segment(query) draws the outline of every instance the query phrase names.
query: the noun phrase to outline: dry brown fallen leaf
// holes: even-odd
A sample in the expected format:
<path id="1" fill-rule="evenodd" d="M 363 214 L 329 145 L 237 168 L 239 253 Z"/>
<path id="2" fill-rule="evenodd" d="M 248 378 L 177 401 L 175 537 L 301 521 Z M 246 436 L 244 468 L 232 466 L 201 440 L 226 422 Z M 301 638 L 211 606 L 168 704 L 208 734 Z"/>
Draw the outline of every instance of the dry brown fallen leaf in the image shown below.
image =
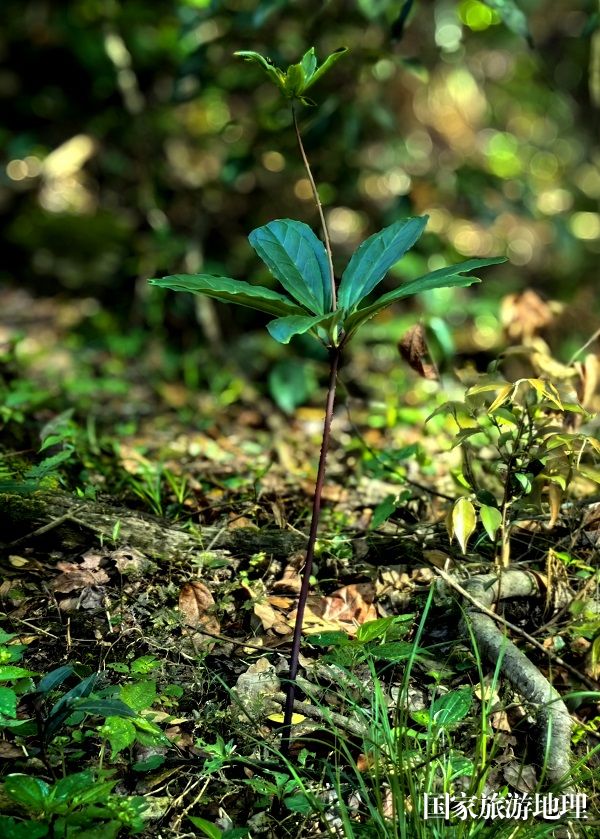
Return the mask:
<path id="1" fill-rule="evenodd" d="M 501 301 L 500 317 L 508 338 L 518 341 L 526 341 L 530 339 L 553 321 L 554 313 L 552 305 L 545 301 L 533 289 L 527 289 L 522 292 L 505 296 Z"/>
<path id="2" fill-rule="evenodd" d="M 373 583 L 353 584 L 343 587 L 327 596 L 315 595 L 310 595 L 308 599 L 303 624 L 303 631 L 307 633 L 316 633 L 331 630 L 342 630 L 351 635 L 355 634 L 357 627 L 366 622 L 377 618 L 378 614 L 373 602 L 375 594 L 375 589 Z M 296 609 L 286 618 L 292 625 L 295 620 Z"/>
<path id="3" fill-rule="evenodd" d="M 109 581 L 108 575 L 104 570 L 99 568 L 99 563 L 97 555 L 92 556 L 86 555 L 83 563 L 75 563 L 61 562 L 57 563 L 57 568 L 62 572 L 50 582 L 50 589 L 55 593 L 66 594 L 75 591 L 104 584 Z"/>
<path id="4" fill-rule="evenodd" d="M 398 344 L 398 349 L 402 357 L 412 369 L 425 379 L 434 380 L 439 380 L 439 375 L 436 366 L 431 362 L 428 348 L 426 340 L 425 330 L 422 324 L 416 324 L 403 335 Z"/>
<path id="5" fill-rule="evenodd" d="M 214 612 L 216 604 L 212 595 L 204 583 L 197 581 L 183 584 L 179 596 L 179 609 L 182 615 L 184 625 L 188 628 L 204 630 L 213 634 L 220 634 L 220 623 Z M 195 649 L 211 650 L 216 641 L 201 632 L 192 632 L 190 636 Z"/>
<path id="6" fill-rule="evenodd" d="M 306 555 L 305 551 L 299 551 L 290 556 L 282 575 L 281 579 L 275 581 L 272 587 L 274 591 L 286 591 L 299 593 L 301 586 L 301 570 L 305 562 Z"/>

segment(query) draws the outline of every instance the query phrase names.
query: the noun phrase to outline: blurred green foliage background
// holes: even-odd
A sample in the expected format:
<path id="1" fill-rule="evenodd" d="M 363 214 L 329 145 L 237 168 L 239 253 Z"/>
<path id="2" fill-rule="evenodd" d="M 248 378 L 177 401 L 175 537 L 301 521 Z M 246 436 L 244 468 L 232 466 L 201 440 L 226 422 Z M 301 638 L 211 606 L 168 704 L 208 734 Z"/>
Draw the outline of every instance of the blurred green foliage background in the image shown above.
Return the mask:
<path id="1" fill-rule="evenodd" d="M 599 5 L 597 0 L 526 0 L 485 3 L 474 0 L 358 0 L 354 2 L 286 2 L 282 0 L 127 0 L 4 0 L 0 14 L 0 99 L 2 107 L 0 186 L 0 213 L 4 239 L 0 279 L 3 298 L 25 288 L 35 295 L 83 299 L 91 318 L 107 310 L 121 323 L 177 335 L 184 345 L 214 343 L 263 326 L 259 314 L 148 288 L 146 279 L 167 273 L 203 271 L 272 284 L 246 241 L 249 231 L 275 217 L 299 218 L 318 230 L 318 219 L 295 144 L 289 110 L 258 68 L 232 56 L 239 49 L 259 50 L 284 67 L 314 44 L 320 58 L 344 44 L 351 50 L 313 91 L 319 107 L 302 109 L 301 120 L 306 145 L 322 195 L 339 269 L 364 237 L 404 215 L 429 213 L 430 223 L 415 252 L 396 268 L 396 281 L 473 255 L 507 255 L 511 261 L 488 272 L 483 286 L 427 296 L 414 304 L 459 323 L 470 306 L 480 319 L 475 341 L 485 351 L 498 337 L 498 299 L 529 287 L 567 304 L 567 331 L 586 339 L 597 325 L 597 266 L 600 253 L 600 152 L 598 148 L 600 89 Z"/>

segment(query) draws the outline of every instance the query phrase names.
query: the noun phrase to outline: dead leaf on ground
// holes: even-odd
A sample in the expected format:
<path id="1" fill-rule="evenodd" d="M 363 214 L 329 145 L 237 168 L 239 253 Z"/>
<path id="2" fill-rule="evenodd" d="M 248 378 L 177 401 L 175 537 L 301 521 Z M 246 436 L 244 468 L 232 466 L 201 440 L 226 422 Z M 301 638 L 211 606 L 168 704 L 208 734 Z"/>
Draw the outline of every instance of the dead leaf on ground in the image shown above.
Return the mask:
<path id="1" fill-rule="evenodd" d="M 502 299 L 500 313 L 502 323 L 509 339 L 517 341 L 526 341 L 551 324 L 554 318 L 554 313 L 552 305 L 543 299 L 538 293 L 531 289 L 527 289 L 523 292 L 507 295 Z"/>
<path id="2" fill-rule="evenodd" d="M 238 515 L 233 512 L 229 514 L 229 521 L 227 527 L 228 530 L 241 529 L 250 529 L 258 531 L 259 529 L 255 522 L 243 515 Z"/>
<path id="3" fill-rule="evenodd" d="M 197 581 L 182 585 L 179 597 L 179 609 L 183 618 L 183 622 L 186 627 L 202 629 L 213 634 L 220 634 L 220 623 L 214 612 L 216 604 L 212 595 L 204 583 Z M 194 647 L 210 651 L 216 642 L 208 636 L 199 632 L 191 633 L 191 639 Z"/>
<path id="4" fill-rule="evenodd" d="M 89 586 L 82 589 L 78 595 L 73 597 L 67 597 L 59 601 L 59 607 L 62 612 L 69 613 L 81 610 L 91 612 L 96 612 L 108 608 L 108 599 L 104 588 L 96 586 Z"/>
<path id="5" fill-rule="evenodd" d="M 275 581 L 272 587 L 274 591 L 279 591 L 283 590 L 295 593 L 299 593 L 301 586 L 301 570 L 305 562 L 306 554 L 303 550 L 291 555 L 280 580 Z"/>
<path id="6" fill-rule="evenodd" d="M 347 501 L 349 497 L 347 489 L 340 485 L 332 483 L 325 483 L 322 489 L 321 497 L 323 501 L 335 503 L 342 503 Z M 314 480 L 303 480 L 300 485 L 305 494 L 310 497 L 314 497 L 315 487 Z"/>
<path id="7" fill-rule="evenodd" d="M 424 379 L 435 380 L 439 379 L 437 368 L 432 362 L 426 340 L 425 330 L 422 324 L 416 324 L 405 333 L 398 344 L 398 349 L 402 357 L 410 367 Z"/>
<path id="8" fill-rule="evenodd" d="M 254 602 L 253 610 L 254 614 L 261 622 L 264 631 L 272 630 L 279 635 L 284 635 L 289 634 L 290 628 L 284 620 L 281 612 L 274 608 L 272 604 L 266 600 L 260 600 Z"/>
<path id="9" fill-rule="evenodd" d="M 344 586 L 325 598 L 326 602 L 324 617 L 330 620 L 334 619 L 343 622 L 349 622 L 356 626 L 377 618 L 377 612 L 373 603 L 375 595 L 375 588 L 373 583 L 354 584 Z"/>
<path id="10" fill-rule="evenodd" d="M 538 781 L 535 768 L 529 764 L 524 764 L 520 761 L 514 760 L 503 767 L 503 774 L 506 781 L 514 788 L 521 793 L 526 794 L 532 793 L 537 786 Z"/>
<path id="11" fill-rule="evenodd" d="M 23 758 L 26 754 L 25 749 L 6 741 L 0 741 L 0 759 L 5 760 Z"/>
<path id="12" fill-rule="evenodd" d="M 86 588 L 102 585 L 109 582 L 108 574 L 104 570 L 99 568 L 99 562 L 97 556 L 85 558 L 83 563 L 75 563 L 61 562 L 57 563 L 57 568 L 62 572 L 50 582 L 50 589 L 55 593 L 66 594 Z"/>
<path id="13" fill-rule="evenodd" d="M 354 635 L 358 626 L 368 621 L 376 619 L 378 615 L 373 602 L 375 595 L 375 586 L 371 583 L 348 585 L 327 596 L 315 595 L 310 595 L 308 599 L 303 624 L 303 631 L 307 633 L 314 633 L 332 630 L 341 630 L 346 632 L 350 635 Z M 287 618 L 288 622 L 293 625 L 298 610 L 294 610 Z"/>

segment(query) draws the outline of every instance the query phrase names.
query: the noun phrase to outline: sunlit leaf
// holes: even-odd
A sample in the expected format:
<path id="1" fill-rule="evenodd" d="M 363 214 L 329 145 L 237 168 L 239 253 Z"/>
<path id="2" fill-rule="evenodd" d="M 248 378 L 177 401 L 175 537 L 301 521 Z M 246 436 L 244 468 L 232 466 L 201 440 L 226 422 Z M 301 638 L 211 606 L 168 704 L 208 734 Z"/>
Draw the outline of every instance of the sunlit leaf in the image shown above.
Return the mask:
<path id="1" fill-rule="evenodd" d="M 287 297 L 265 287 L 255 285 L 225 277 L 202 274 L 194 275 L 178 274 L 148 281 L 158 287 L 204 295 L 226 302 L 230 302 L 277 316 L 284 316 L 296 314 L 307 314 L 303 309 Z"/>
<path id="2" fill-rule="evenodd" d="M 4 782 L 4 791 L 8 796 L 19 804 L 25 809 L 33 813 L 38 813 L 44 811 L 50 792 L 50 788 L 48 784 L 42 780 L 28 775 L 20 774 L 13 774 L 7 776 Z"/>
<path id="3" fill-rule="evenodd" d="M 301 96 L 304 89 L 305 88 L 306 76 L 304 69 L 301 63 L 297 63 L 289 66 L 285 76 L 284 85 L 285 92 L 291 97 L 289 98 Z"/>
<path id="4" fill-rule="evenodd" d="M 267 716 L 267 719 L 276 723 L 284 723 L 284 717 L 283 713 L 274 713 Z M 294 725 L 298 724 L 306 719 L 306 717 L 302 715 L 297 713 L 293 713 L 291 721 Z"/>
<path id="5" fill-rule="evenodd" d="M 346 332 L 353 333 L 359 326 L 397 300 L 426 291 L 446 287 L 464 287 L 481 281 L 477 278 L 470 276 L 464 276 L 465 273 L 480 267 L 501 263 L 507 260 L 503 258 L 473 259 L 437 270 L 427 275 L 404 283 L 398 288 L 385 294 L 371 305 L 357 311 L 348 317 L 344 325 Z"/>
<path id="6" fill-rule="evenodd" d="M 488 409 L 488 414 L 493 414 L 509 397 L 514 390 L 514 384 L 508 383 L 500 388 L 494 400 Z"/>
<path id="7" fill-rule="evenodd" d="M 0 715 L 10 718 L 16 718 L 17 701 L 17 697 L 14 691 L 10 688 L 2 686 L 0 688 Z"/>
<path id="8" fill-rule="evenodd" d="M 444 726 L 450 725 L 460 721 L 466 717 L 469 711 L 472 701 L 473 695 L 471 687 L 464 687 L 459 689 L 451 691 L 435 700 L 431 706 L 430 713 L 432 719 L 437 725 Z"/>
<path id="9" fill-rule="evenodd" d="M 304 89 L 306 90 L 318 81 L 321 76 L 325 74 L 348 50 L 345 46 L 337 49 L 327 57 L 318 69 L 314 73 L 311 78 L 307 83 Z"/>
<path id="10" fill-rule="evenodd" d="M 289 219 L 276 219 L 263 226 L 252 231 L 248 238 L 251 245 L 289 294 L 316 315 L 331 311 L 331 284 L 329 267 L 325 247 L 307 224 Z"/>
<path id="11" fill-rule="evenodd" d="M 317 59 L 316 59 L 314 47 L 311 47 L 304 55 L 300 63 L 304 71 L 307 83 L 310 81 L 317 67 Z"/>
<path id="12" fill-rule="evenodd" d="M 471 501 L 466 497 L 461 497 L 456 501 L 452 510 L 452 526 L 453 534 L 457 539 L 461 547 L 462 552 L 466 553 L 468 540 L 474 531 L 476 526 L 476 511 Z"/>
<path id="13" fill-rule="evenodd" d="M 0 681 L 10 681 L 27 677 L 37 675 L 35 671 L 28 670 L 19 666 L 9 665 L 2 665 L 0 668 Z"/>
<path id="14" fill-rule="evenodd" d="M 424 231 L 428 216 L 400 220 L 365 240 L 353 254 L 342 276 L 338 294 L 339 304 L 351 311 L 371 292 L 385 276 L 387 272 L 415 243 Z"/>
<path id="15" fill-rule="evenodd" d="M 120 694 L 121 699 L 127 706 L 135 711 L 140 711 L 150 707 L 156 698 L 157 686 L 155 681 L 148 680 L 135 682 L 121 687 Z"/>
<path id="16" fill-rule="evenodd" d="M 502 523 L 502 515 L 499 509 L 495 507 L 487 505 L 481 505 L 480 510 L 480 518 L 485 530 L 491 541 L 494 541 L 496 534 Z"/>
<path id="17" fill-rule="evenodd" d="M 98 732 L 109 741 L 113 757 L 117 754 L 130 746 L 135 742 L 136 736 L 136 729 L 131 720 L 117 716 L 108 716 Z"/>
<path id="18" fill-rule="evenodd" d="M 357 633 L 357 641 L 363 643 L 367 643 L 376 639 L 384 638 L 390 628 L 397 619 L 393 616 L 368 621 L 358 628 Z"/>

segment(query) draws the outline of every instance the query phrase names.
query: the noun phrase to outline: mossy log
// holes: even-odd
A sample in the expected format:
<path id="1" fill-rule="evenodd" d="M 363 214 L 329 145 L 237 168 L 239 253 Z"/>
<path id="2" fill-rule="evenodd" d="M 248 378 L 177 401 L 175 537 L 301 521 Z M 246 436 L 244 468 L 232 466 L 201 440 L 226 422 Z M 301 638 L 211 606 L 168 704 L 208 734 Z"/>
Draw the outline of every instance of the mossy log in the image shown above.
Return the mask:
<path id="1" fill-rule="evenodd" d="M 57 535 L 64 547 L 73 548 L 87 544 L 92 536 L 106 544 L 112 544 L 115 537 L 119 543 L 134 547 L 153 559 L 181 559 L 210 548 L 225 549 L 237 554 L 264 551 L 276 557 L 283 557 L 304 546 L 305 542 L 303 536 L 289 531 L 252 528 L 224 528 L 209 526 L 187 530 L 166 520 L 124 507 L 116 506 L 109 501 L 78 499 L 65 493 L 36 493 L 27 497 L 14 494 L 0 496 L 0 508 L 3 513 L 5 546 L 27 543 L 33 545 L 35 539 Z"/>
<path id="2" fill-rule="evenodd" d="M 32 545 L 44 537 L 51 543 L 56 540 L 63 548 L 72 549 L 89 545 L 93 538 L 111 546 L 116 537 L 119 544 L 136 548 L 152 559 L 183 559 L 208 549 L 228 550 L 235 556 L 246 556 L 262 551 L 276 559 L 284 560 L 294 553 L 306 547 L 307 538 L 297 531 L 271 528 L 204 526 L 187 529 L 161 518 L 115 505 L 108 499 L 79 499 L 63 492 L 27 494 L 0 493 L 0 512 L 3 522 L 2 540 L 6 549 L 24 545 Z M 414 536 L 374 535 L 365 541 L 362 534 L 352 539 L 355 556 L 375 564 L 411 563 L 421 558 L 421 546 Z"/>

